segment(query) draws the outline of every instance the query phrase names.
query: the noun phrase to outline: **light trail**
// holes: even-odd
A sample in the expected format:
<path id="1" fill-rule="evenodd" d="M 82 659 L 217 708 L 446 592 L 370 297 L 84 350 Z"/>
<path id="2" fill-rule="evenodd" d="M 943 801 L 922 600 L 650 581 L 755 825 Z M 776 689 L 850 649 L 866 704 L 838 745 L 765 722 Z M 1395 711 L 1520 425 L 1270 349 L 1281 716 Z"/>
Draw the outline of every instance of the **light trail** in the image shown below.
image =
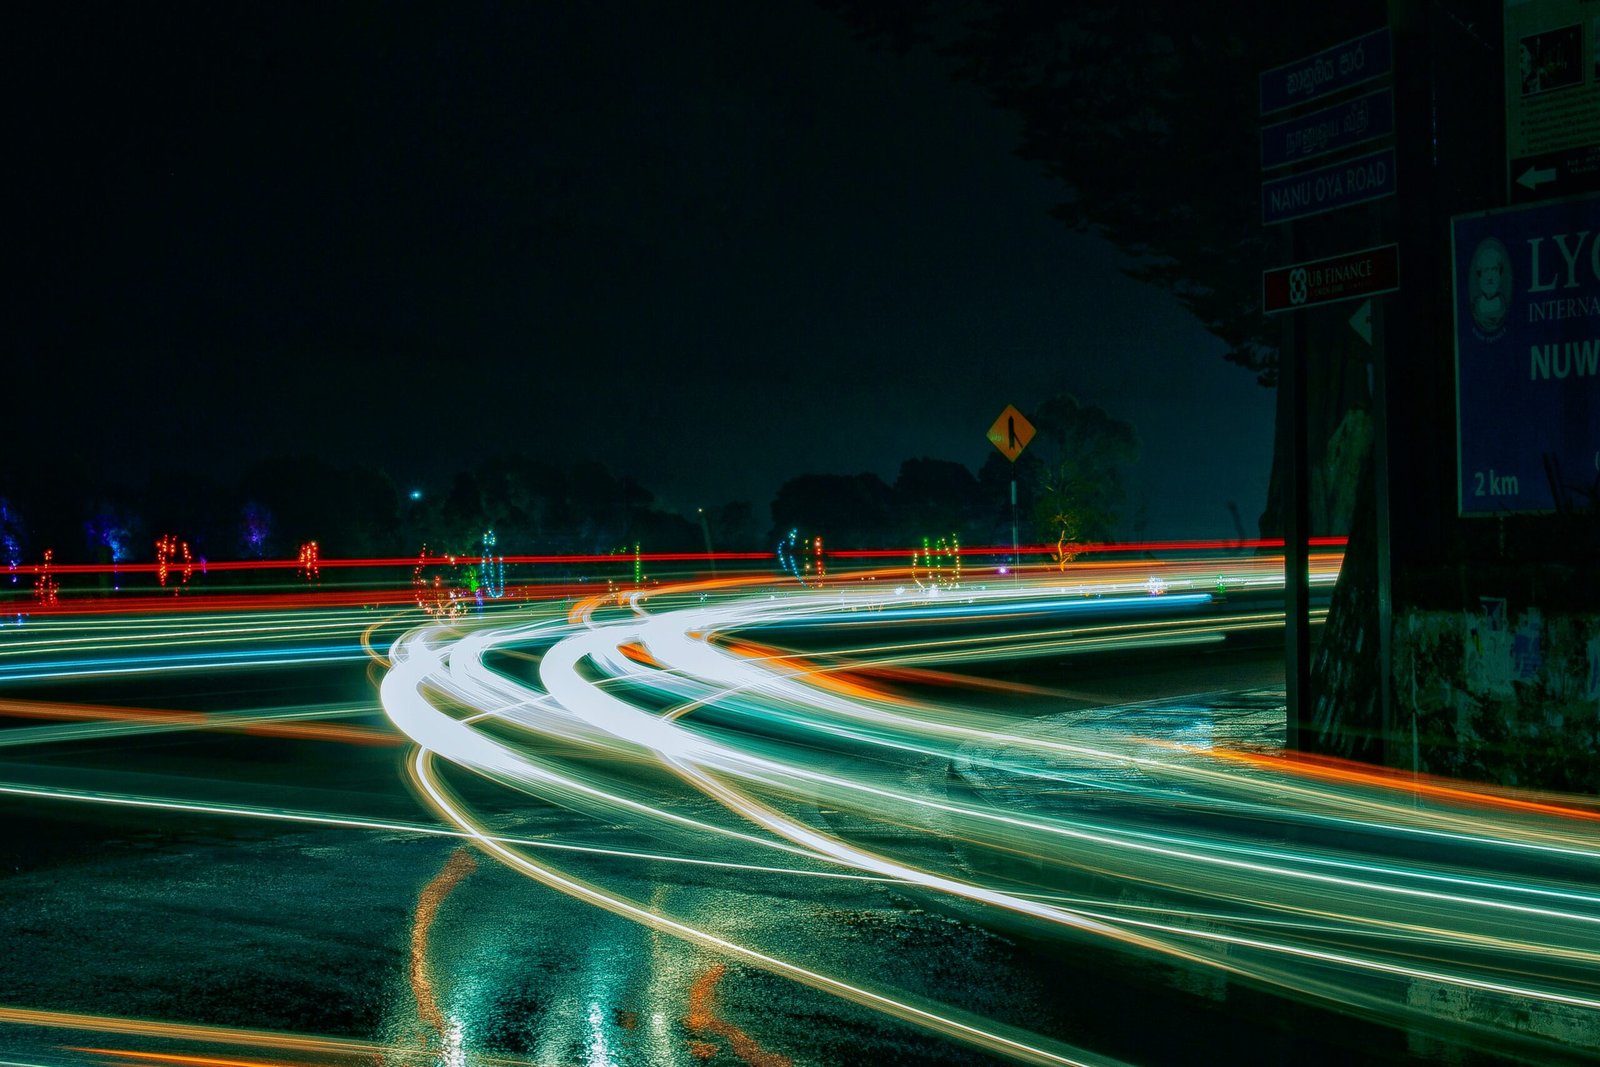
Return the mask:
<path id="1" fill-rule="evenodd" d="M 199 613 L 168 617 L 117 616 L 38 619 L 21 629 L 0 630 L 0 685 L 87 678 L 206 673 L 222 669 L 241 670 L 363 661 L 371 642 L 362 635 L 373 627 L 403 629 L 392 609 L 377 615 L 372 609 L 325 609 L 318 611 L 257 611 L 247 615 Z"/>
<path id="2" fill-rule="evenodd" d="M 0 748 L 180 731 L 213 731 L 374 746 L 401 744 L 404 738 L 389 731 L 326 720 L 372 714 L 368 703 L 263 710 L 251 712 L 209 713 L 178 710 L 0 699 L 0 717 L 66 720 L 56 726 L 11 728 L 0 731 Z"/>
<path id="3" fill-rule="evenodd" d="M 967 1021 L 956 1012 L 927 1007 L 846 981 L 757 950 L 664 915 L 644 905 L 531 860 L 484 835 L 468 813 L 441 788 L 429 765 L 431 753 L 421 749 L 413 765 L 417 784 L 434 808 L 451 822 L 475 834 L 480 846 L 513 868 L 550 887 L 661 932 L 672 934 L 682 939 L 944 1035 L 1021 1061 L 1065 1067 L 1115 1067 L 1118 1061 L 1071 1050 L 1035 1035 L 1019 1035 L 998 1025 Z"/>
<path id="4" fill-rule="evenodd" d="M 0 619 L 10 612 L 36 623 L 47 620 L 87 620 L 102 617 L 183 617 L 199 612 L 253 614 L 267 611 L 392 609 L 415 601 L 412 579 L 419 560 L 414 557 L 318 559 L 317 570 L 348 577 L 307 583 L 287 576 L 303 571 L 304 561 L 298 557 L 274 560 L 198 561 L 198 580 L 171 587 L 146 584 L 171 570 L 171 563 L 48 564 L 49 576 L 66 584 L 48 603 L 37 603 L 19 589 L 0 589 Z M 1271 557 L 1240 556 L 1283 547 L 1281 540 L 1251 539 L 1230 541 L 1162 541 L 1077 545 L 1071 567 L 1051 558 L 1056 546 L 1023 546 L 1020 552 L 1036 561 L 1007 565 L 1016 550 L 1011 546 L 966 546 L 958 550 L 976 576 L 984 572 L 983 559 L 1000 575 L 1025 575 L 1161 568 L 1193 561 L 1195 553 L 1232 553 L 1228 561 L 1253 565 Z M 498 556 L 499 566 L 519 568 L 524 581 L 506 583 L 488 603 L 479 602 L 477 610 L 516 603 L 580 599 L 591 594 L 595 585 L 580 574 L 619 563 L 614 554 L 578 554 Z M 721 565 L 745 569 L 735 580 L 769 583 L 780 580 L 769 553 L 656 552 L 627 557 L 630 562 L 653 565 L 652 584 L 704 577 Z M 909 557 L 912 548 L 826 552 L 828 573 L 864 581 L 888 575 L 861 570 L 862 565 Z M 1322 537 L 1309 539 L 1313 563 L 1343 549 L 1344 538 Z M 13 578 L 35 579 L 47 573 L 45 563 L 12 566 Z M 912 576 L 909 568 L 890 568 L 904 579 Z M 1167 559 L 1153 567 L 1148 558 L 1158 553 Z M 100 584 L 85 590 L 83 579 L 98 579 Z M 438 557 L 468 563 L 470 556 Z"/>
<path id="5" fill-rule="evenodd" d="M 147 1052 L 134 1050 L 75 1046 L 63 1046 L 67 1051 L 80 1052 L 109 1058 L 114 1057 L 139 1063 L 153 1063 L 171 1065 L 178 1067 L 313 1067 L 308 1061 L 263 1060 L 213 1056 Z"/>
<path id="6" fill-rule="evenodd" d="M 1150 553 L 1242 551 L 1257 552 L 1263 549 L 1283 548 L 1283 539 L 1220 539 L 1140 541 L 1073 545 L 1073 552 L 1082 555 L 1116 554 L 1137 556 Z M 743 562 L 771 563 L 771 552 L 645 552 L 637 555 L 642 562 L 718 563 Z M 51 563 L 50 572 L 57 575 L 97 575 L 110 576 L 160 573 L 164 566 L 156 562 L 125 562 L 115 563 L 75 564 Z M 619 557 L 609 553 L 514 554 L 501 557 L 506 564 L 568 566 L 619 563 Z M 202 571 L 219 573 L 242 572 L 296 571 L 304 565 L 297 557 L 268 560 L 211 561 L 201 564 Z M 318 565 L 325 569 L 370 569 L 410 571 L 418 562 L 415 557 L 318 558 Z M 958 551 L 962 556 L 1006 558 L 1018 551 L 1025 555 L 1048 555 L 1058 551 L 1055 545 L 962 546 Z M 914 549 L 906 548 L 830 551 L 823 555 L 830 560 L 885 558 L 905 559 Z M 1307 544 L 1314 548 L 1343 548 L 1348 539 L 1337 536 L 1308 537 Z M 24 577 L 36 577 L 45 570 L 42 564 L 19 564 L 8 571 Z"/>
<path id="7" fill-rule="evenodd" d="M 602 809 L 684 826 L 669 805 L 642 800 L 618 779 L 576 769 L 521 777 L 526 746 L 555 740 L 583 751 L 586 767 L 647 762 L 677 775 L 690 799 L 714 799 L 734 821 L 769 833 L 771 844 L 1067 932 L 1214 969 L 1294 995 L 1426 1026 L 1429 1012 L 1393 985 L 1427 983 L 1553 1012 L 1600 1013 L 1600 895 L 1586 889 L 1600 870 L 1600 844 L 1572 823 L 1590 812 L 1550 802 L 1496 807 L 1465 785 L 1416 790 L 1375 776 L 1316 774 L 1231 750 L 1196 749 L 1097 729 L 1095 745 L 1014 730 L 1014 721 L 944 701 L 910 700 L 868 682 L 874 671 L 934 671 L 948 685 L 950 664 L 1217 640 L 1241 629 L 1281 625 L 1281 614 L 1217 612 L 1196 584 L 1261 592 L 1282 579 L 1266 566 L 1206 559 L 1169 567 L 1159 588 L 1118 563 L 1064 583 L 1055 575 L 935 596 L 862 583 L 796 594 L 631 595 L 627 612 L 600 613 L 607 601 L 597 597 L 569 612 L 569 630 L 483 625 L 451 641 L 435 630 L 415 631 L 395 643 L 383 689 L 384 709 L 423 749 L 538 797 L 584 791 Z M 486 842 L 503 861 L 564 892 L 866 1004 L 879 994 L 678 922 Z M 818 807 L 959 845 L 969 859 L 948 871 L 860 847 L 816 820 Z M 1080 883 L 1086 870 L 1136 889 L 1185 922 L 1144 919 L 1105 900 L 1050 891 Z M 961 759 L 980 774 L 970 801 L 910 785 L 894 768 Z M 1053 784 L 1083 790 L 1082 766 L 1114 767 L 1130 779 L 1089 806 L 1029 803 Z M 837 638 L 831 652 L 800 655 L 734 635 L 767 631 Z M 490 657 L 531 642 L 538 648 L 538 688 L 491 668 Z M 984 881 L 982 854 L 1032 863 L 1037 887 Z M 445 797 L 424 760 L 416 773 L 429 802 L 464 830 L 476 825 L 462 805 Z M 1519 853 L 1561 858 L 1567 873 L 1537 879 L 1494 857 Z M 1404 858 L 1382 843 L 1410 838 L 1450 846 L 1447 858 Z M 1166 826 L 1162 813 L 1175 799 L 1200 816 L 1201 826 Z M 983 802 L 982 779 L 1004 783 L 1005 811 Z M 948 1031 L 924 1016 L 898 1015 L 1001 1052 L 973 1031 Z M 873 632 L 910 627 L 930 637 L 872 642 Z M 1502 1030 L 1487 1008 L 1476 1026 L 1485 1040 Z M 1321 560 L 1318 581 L 1331 581 L 1328 558 Z"/>
<path id="8" fill-rule="evenodd" d="M 266 1049 L 278 1052 L 310 1053 L 369 1063 L 377 1061 L 406 1064 L 435 1062 L 436 1054 L 425 1049 L 358 1040 L 266 1030 L 182 1023 L 81 1013 L 35 1010 L 0 1005 L 0 1024 L 83 1033 L 100 1033 L 228 1047 Z M 526 1058 L 475 1054 L 473 1061 L 491 1067 L 532 1067 Z M 163 1054 L 146 1052 L 130 1055 L 132 1059 L 162 1059 Z M 95 1052 L 129 1055 L 125 1050 L 86 1049 Z M 172 1057 L 184 1054 L 165 1054 L 168 1062 L 176 1062 Z M 216 1062 L 215 1058 L 206 1057 L 203 1062 Z"/>
<path id="9" fill-rule="evenodd" d="M 221 804 L 58 787 L 31 786 L 0 782 L 0 796 L 79 802 L 137 809 L 199 815 L 237 817 L 311 826 L 418 835 L 470 841 L 484 838 L 506 846 L 666 865 L 681 865 L 797 878 L 879 883 L 891 883 L 894 879 L 837 870 L 815 870 L 709 859 L 704 857 L 589 845 L 507 835 L 471 833 L 453 826 L 428 823 L 376 819 L 340 814 L 233 804 Z"/>
<path id="10" fill-rule="evenodd" d="M 446 1039 L 449 1031 L 435 992 L 428 962 L 428 944 L 433 924 L 440 906 L 460 882 L 476 870 L 477 864 L 470 851 L 463 848 L 452 853 L 446 864 L 424 888 L 419 897 L 414 915 L 410 941 L 409 980 L 415 999 L 419 1018 L 441 1041 Z"/>
<path id="11" fill-rule="evenodd" d="M 0 633 L 0 682 L 180 675 L 366 660 L 381 672 L 381 704 L 398 735 L 345 722 L 375 709 L 358 701 L 220 713 L 0 698 L 0 716 L 54 720 L 0 731 L 3 746 L 212 729 L 302 740 L 407 740 L 419 746 L 409 773 L 439 823 L 65 787 L 27 781 L 0 782 L 0 795 L 464 841 L 541 884 L 660 932 L 989 1052 L 1037 1063 L 1112 1063 L 1094 1052 L 895 987 L 892 975 L 823 962 L 808 943 L 829 933 L 756 924 L 735 931 L 694 912 L 693 893 L 638 899 L 626 887 L 678 868 L 746 893 L 757 879 L 803 898 L 810 886 L 853 881 L 940 900 L 962 914 L 1062 946 L 1103 945 L 1411 1028 L 1450 1027 L 1469 1042 L 1600 1040 L 1600 852 L 1594 804 L 1286 756 L 1267 746 L 1205 742 L 1121 724 L 1073 676 L 1077 656 L 1138 651 L 1144 662 L 1221 647 L 1239 635 L 1281 627 L 1282 559 L 1202 556 L 1161 561 L 1108 559 L 993 578 L 974 568 L 960 588 L 917 587 L 904 566 L 835 574 L 815 590 L 748 574 L 657 587 L 583 591 L 564 605 L 498 604 L 480 614 L 408 630 L 422 613 L 326 600 L 273 608 L 200 610 L 200 596 L 160 615 L 45 615 Z M 565 808 L 561 839 L 489 831 L 531 798 Z M 968 671 L 1045 660 L 1057 685 L 998 681 Z M 1312 584 L 1326 590 L 1337 575 L 1338 555 L 1313 555 Z M 504 790 L 452 790 L 463 771 Z M 1432 989 L 1471 1013 L 1438 1017 Z M 1054 715 L 1024 722 L 1009 704 Z"/>

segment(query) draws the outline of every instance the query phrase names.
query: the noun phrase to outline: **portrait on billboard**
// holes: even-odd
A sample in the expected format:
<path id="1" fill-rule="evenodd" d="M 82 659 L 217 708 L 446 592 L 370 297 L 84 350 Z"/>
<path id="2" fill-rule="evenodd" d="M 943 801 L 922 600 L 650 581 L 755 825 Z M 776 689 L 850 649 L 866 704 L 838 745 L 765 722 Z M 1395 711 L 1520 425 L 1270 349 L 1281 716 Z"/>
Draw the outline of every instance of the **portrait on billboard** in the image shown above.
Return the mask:
<path id="1" fill-rule="evenodd" d="M 1504 245 L 1497 239 L 1490 237 L 1480 242 L 1473 253 L 1467 283 L 1467 296 L 1473 321 L 1485 337 L 1493 337 L 1500 332 L 1509 309 L 1512 287 L 1510 257 Z"/>

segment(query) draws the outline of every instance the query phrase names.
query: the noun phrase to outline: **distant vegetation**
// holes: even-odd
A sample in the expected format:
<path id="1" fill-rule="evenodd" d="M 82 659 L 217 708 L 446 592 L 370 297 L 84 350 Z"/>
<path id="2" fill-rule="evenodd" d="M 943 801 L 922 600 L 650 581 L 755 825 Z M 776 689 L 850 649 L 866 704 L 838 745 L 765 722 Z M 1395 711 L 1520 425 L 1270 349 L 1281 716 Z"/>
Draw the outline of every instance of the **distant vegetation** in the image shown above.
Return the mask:
<path id="1" fill-rule="evenodd" d="M 499 554 L 610 553 L 639 547 L 652 552 L 739 551 L 769 552 L 791 530 L 823 539 L 826 549 L 912 546 L 946 537 L 967 545 L 1011 543 L 1010 481 L 1016 475 L 1021 538 L 1030 543 L 1114 539 L 1118 529 L 1122 469 L 1138 457 L 1131 426 L 1063 394 L 1044 402 L 1030 415 L 1039 433 L 1014 466 L 996 451 L 975 474 L 961 463 L 927 457 L 904 460 L 892 485 L 875 474 L 801 473 L 781 486 L 769 507 L 736 500 L 688 516 L 663 509 L 652 492 L 634 479 L 589 462 L 563 467 L 517 454 L 493 457 L 418 498 L 379 469 L 303 456 L 257 462 L 233 484 L 210 483 L 183 472 L 161 472 L 142 486 L 111 485 L 79 465 L 37 466 L 0 473 L 0 567 L 35 564 L 49 548 L 56 564 L 152 561 L 158 537 L 175 534 L 200 560 L 290 559 L 309 541 L 319 543 L 321 558 L 410 558 L 426 543 L 433 553 L 476 554 L 485 530 L 494 530 Z"/>

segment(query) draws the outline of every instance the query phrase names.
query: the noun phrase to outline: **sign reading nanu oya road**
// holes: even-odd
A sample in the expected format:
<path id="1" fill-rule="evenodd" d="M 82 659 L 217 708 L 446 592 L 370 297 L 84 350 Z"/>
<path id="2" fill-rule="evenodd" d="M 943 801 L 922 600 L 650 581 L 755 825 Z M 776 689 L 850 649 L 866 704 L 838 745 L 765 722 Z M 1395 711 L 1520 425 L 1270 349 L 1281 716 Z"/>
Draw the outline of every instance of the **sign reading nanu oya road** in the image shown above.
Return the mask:
<path id="1" fill-rule="evenodd" d="M 1280 223 L 1392 195 L 1396 192 L 1396 165 L 1394 149 L 1385 149 L 1379 152 L 1263 183 L 1262 188 L 1262 218 L 1265 225 Z"/>
<path id="2" fill-rule="evenodd" d="M 1399 288 L 1398 245 L 1391 244 L 1266 271 L 1263 275 L 1263 306 L 1265 313 L 1271 314 L 1394 291 Z"/>
<path id="3" fill-rule="evenodd" d="M 1260 112 L 1264 115 L 1322 98 L 1336 92 L 1390 73 L 1392 66 L 1392 45 L 1388 28 L 1382 28 L 1311 55 L 1260 74 Z"/>
<path id="4" fill-rule="evenodd" d="M 1584 501 L 1587 493 L 1600 485 L 1600 195 L 1457 217 L 1452 222 L 1458 410 L 1459 506 L 1461 515 L 1550 510 Z"/>

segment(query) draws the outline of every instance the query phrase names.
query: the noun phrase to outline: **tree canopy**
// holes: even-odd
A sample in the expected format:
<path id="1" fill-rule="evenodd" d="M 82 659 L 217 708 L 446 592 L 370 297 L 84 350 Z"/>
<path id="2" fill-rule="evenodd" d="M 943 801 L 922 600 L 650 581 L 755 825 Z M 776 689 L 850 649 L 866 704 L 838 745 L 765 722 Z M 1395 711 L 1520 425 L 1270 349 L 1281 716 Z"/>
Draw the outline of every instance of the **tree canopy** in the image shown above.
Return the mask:
<path id="1" fill-rule="evenodd" d="M 1293 58 L 1296 39 L 1338 40 L 1346 22 L 1376 16 L 1342 7 L 1334 11 L 1267 0 L 1237 0 L 1223 8 L 1190 0 L 1035 2 L 986 0 L 821 0 L 868 41 L 899 51 L 930 47 L 951 61 L 953 74 L 985 90 L 996 105 L 1016 115 L 1023 125 L 1018 154 L 1061 183 L 1065 197 L 1053 213 L 1068 224 L 1103 235 L 1128 255 L 1126 273 L 1170 291 L 1206 328 L 1229 346 L 1225 358 L 1253 372 L 1264 386 L 1276 383 L 1277 332 L 1261 315 L 1259 286 L 1270 248 L 1260 220 L 1260 158 L 1257 140 L 1258 72 Z"/>
<path id="2" fill-rule="evenodd" d="M 1138 460 L 1139 446 L 1133 427 L 1096 406 L 1082 404 L 1072 395 L 1058 394 L 1040 405 L 1033 417 L 1037 433 L 1030 446 L 1038 482 L 1032 506 L 1035 535 L 1064 545 L 1110 541 L 1116 536 L 1124 495 L 1122 468 Z"/>

